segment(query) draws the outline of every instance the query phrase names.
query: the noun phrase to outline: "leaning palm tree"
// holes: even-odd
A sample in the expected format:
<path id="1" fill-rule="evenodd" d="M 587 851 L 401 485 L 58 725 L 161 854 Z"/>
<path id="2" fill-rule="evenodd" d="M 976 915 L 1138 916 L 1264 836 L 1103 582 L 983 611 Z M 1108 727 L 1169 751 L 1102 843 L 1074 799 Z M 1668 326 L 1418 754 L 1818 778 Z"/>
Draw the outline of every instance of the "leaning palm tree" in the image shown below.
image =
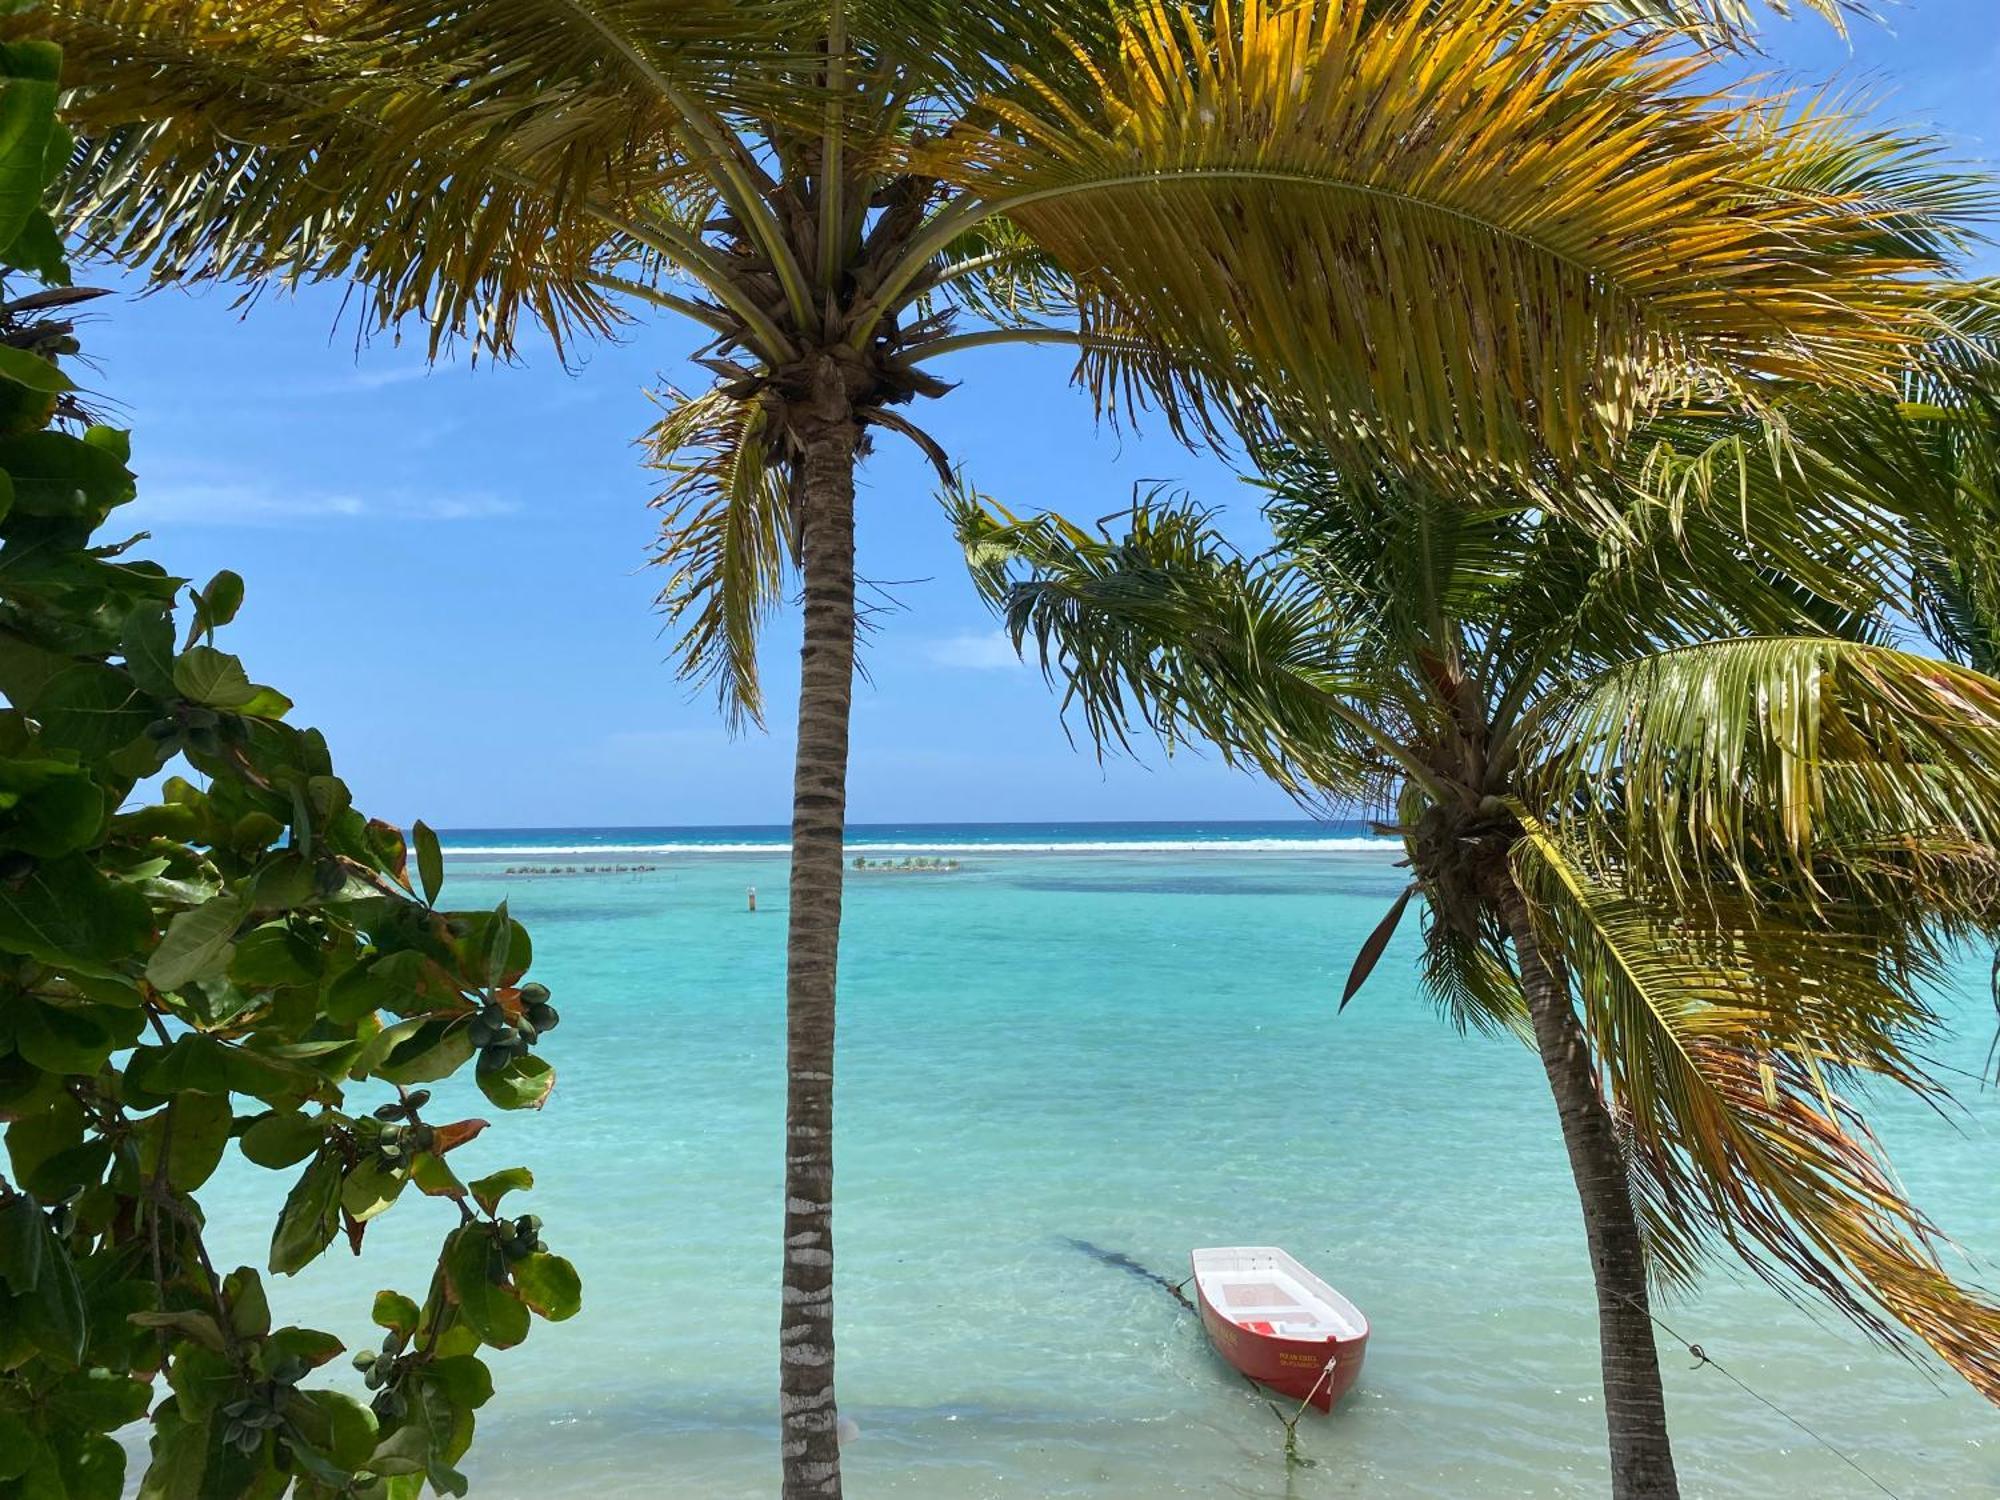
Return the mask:
<path id="1" fill-rule="evenodd" d="M 1935 220 L 1920 149 L 1784 102 L 1719 98 L 1673 27 L 1734 35 L 1744 0 L 1628 0 L 1589 9 L 1535 0 L 1359 0 L 1176 7 L 1163 0 L 483 0 L 46 0 L 31 23 L 67 48 L 78 141 L 68 182 L 72 223 L 85 241 L 164 279 L 358 283 L 369 324 L 427 323 L 434 353 L 461 339 L 506 358 L 526 324 L 564 347 L 663 314 L 692 326 L 715 387 L 670 403 L 652 438 L 667 469 L 663 605 L 684 627 L 683 660 L 739 720 L 761 717 L 755 643 L 797 569 L 804 625 L 792 826 L 780 1399 L 787 1494 L 838 1494 L 832 1305 L 832 1080 L 849 714 L 855 650 L 854 469 L 879 433 L 909 438 L 942 467 L 948 457 L 907 413 L 948 390 L 941 359 L 1001 340 L 1073 344 L 1099 404 L 1156 401 L 1188 432 L 1276 387 L 1346 429 L 1473 468 L 1555 466 L 1611 451 L 1647 404 L 1693 380 L 1746 404 L 1774 377 L 1879 385 L 1911 337 L 1912 279 L 1938 270 L 1940 253 L 1885 245 L 1875 226 Z M 1799 191 L 1800 178 L 1842 141 L 1887 175 L 1856 192 Z"/>
<path id="2" fill-rule="evenodd" d="M 1881 602 L 1896 580 L 1894 519 L 1862 508 L 1791 520 L 1772 547 L 1746 545 L 1729 505 L 1680 517 L 1633 500 L 1615 542 L 1508 496 L 1477 502 L 1289 455 L 1274 460 L 1277 548 L 1258 561 L 1230 553 L 1205 514 L 1182 503 L 1142 503 L 1114 537 L 1046 517 L 1019 521 L 962 495 L 959 521 L 977 576 L 1100 746 L 1125 744 L 1136 728 L 1206 741 L 1310 803 L 1391 808 L 1413 881 L 1363 948 L 1340 1004 L 1353 997 L 1413 895 L 1424 905 L 1420 985 L 1460 1027 L 1521 1034 L 1540 1055 L 1580 1202 L 1595 1283 L 1614 1496 L 1677 1495 L 1648 1283 L 1687 1284 L 1712 1250 L 1731 1250 L 1786 1292 L 1816 1291 L 1875 1336 L 1925 1342 L 1990 1398 L 2000 1399 L 2000 1309 L 1952 1282 L 1933 1255 L 1931 1226 L 1898 1187 L 1843 1086 L 1877 1079 L 1937 1098 L 1915 1049 L 1940 1021 L 1924 997 L 1966 934 L 2000 927 L 2000 682 L 1883 644 Z"/>

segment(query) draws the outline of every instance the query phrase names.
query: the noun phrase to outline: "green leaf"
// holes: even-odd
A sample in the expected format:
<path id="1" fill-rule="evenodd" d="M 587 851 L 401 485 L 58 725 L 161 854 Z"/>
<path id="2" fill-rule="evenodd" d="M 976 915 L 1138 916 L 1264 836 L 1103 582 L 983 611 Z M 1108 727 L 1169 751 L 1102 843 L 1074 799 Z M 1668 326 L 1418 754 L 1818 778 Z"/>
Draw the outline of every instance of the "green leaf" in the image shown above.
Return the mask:
<path id="1" fill-rule="evenodd" d="M 420 1189 L 427 1195 L 462 1199 L 468 1191 L 441 1155 L 432 1152 L 423 1152 L 416 1157 L 413 1164 L 412 1175 Z"/>
<path id="2" fill-rule="evenodd" d="M 9 759 L 0 762 L 0 844 L 43 859 L 69 854 L 92 843 L 104 820 L 105 796 L 83 768 L 60 761 Z"/>
<path id="3" fill-rule="evenodd" d="M 145 968 L 148 981 L 162 991 L 174 991 L 196 980 L 219 976 L 226 969 L 232 953 L 235 932 L 250 909 L 249 893 L 226 891 L 200 906 L 176 915 Z"/>
<path id="4" fill-rule="evenodd" d="M 86 1118 L 79 1102 L 67 1090 L 54 1098 L 39 1112 L 22 1117 L 8 1126 L 5 1137 L 13 1178 L 19 1186 L 52 1202 L 65 1198 L 81 1184 L 74 1181 L 51 1181 L 51 1175 L 59 1159 L 84 1143 Z"/>
<path id="5" fill-rule="evenodd" d="M 57 394 L 76 389 L 74 383 L 50 360 L 27 350 L 7 345 L 0 345 L 0 379 L 8 380 L 38 392 Z"/>
<path id="6" fill-rule="evenodd" d="M 424 821 L 418 820 L 412 826 L 412 836 L 416 847 L 420 880 L 426 903 L 434 906 L 444 878 L 442 852 L 436 835 Z"/>
<path id="7" fill-rule="evenodd" d="M 150 1387 L 143 1381 L 105 1369 L 90 1367 L 65 1377 L 46 1397 L 47 1411 L 59 1424 L 74 1431 L 112 1432 L 142 1418 L 150 1405 Z"/>
<path id="8" fill-rule="evenodd" d="M 403 1295 L 392 1290 L 385 1289 L 377 1292 L 372 1309 L 372 1321 L 377 1325 L 407 1339 L 417 1328 L 420 1312 L 415 1302 Z"/>
<path id="9" fill-rule="evenodd" d="M 39 1445 L 39 1440 L 33 1431 L 13 1413 L 0 1408 L 0 1483 L 16 1480 L 28 1471 L 32 1457 Z"/>
<path id="10" fill-rule="evenodd" d="M 231 1314 L 230 1320 L 233 1331 L 242 1338 L 260 1339 L 271 1332 L 271 1317 L 268 1298 L 261 1279 L 255 1269 L 247 1266 L 239 1266 L 224 1279 L 224 1295 Z"/>
<path id="11" fill-rule="evenodd" d="M 472 1056 L 470 1028 L 461 1017 L 422 1020 L 415 1032 L 400 1042 L 374 1071 L 379 1076 L 392 1082 L 407 1085 L 436 1081 L 453 1073 Z M 403 1023 L 385 1030 L 384 1034 L 398 1030 Z"/>
<path id="12" fill-rule="evenodd" d="M 281 1169 L 295 1164 L 317 1151 L 325 1137 L 323 1118 L 292 1111 L 275 1111 L 258 1117 L 244 1132 L 239 1142 L 243 1155 L 258 1166 L 273 1169 Z"/>
<path id="13" fill-rule="evenodd" d="M 272 1240 L 269 1268 L 275 1274 L 293 1274 L 310 1263 L 330 1244 L 338 1231 L 342 1176 L 339 1155 L 323 1148 L 292 1188 L 283 1207 Z"/>
<path id="14" fill-rule="evenodd" d="M 190 701 L 221 709 L 238 709 L 250 703 L 259 691 L 249 680 L 239 657 L 212 647 L 198 645 L 187 648 L 174 662 L 173 681 L 180 693 Z"/>
<path id="15" fill-rule="evenodd" d="M 38 1349 L 62 1365 L 74 1367 L 82 1360 L 88 1339 L 89 1328 L 82 1288 L 68 1248 L 54 1232 L 45 1216 L 30 1205 L 33 1222 L 24 1227 L 39 1237 L 38 1273 L 33 1288 L 16 1294 L 10 1305 L 10 1318 Z"/>
<path id="16" fill-rule="evenodd" d="M 391 1206 L 409 1180 L 409 1175 L 405 1170 L 388 1166 L 375 1159 L 364 1159 L 347 1174 L 342 1186 L 341 1203 L 347 1215 L 355 1221 L 365 1223 Z"/>
<path id="17" fill-rule="evenodd" d="M 9 44 L 0 55 L 0 131 L 0 251 L 13 243 L 32 215 L 39 211 L 47 182 L 46 161 L 49 143 L 56 129 L 55 113 L 61 58 L 61 49 L 47 42 L 29 41 Z"/>
<path id="18" fill-rule="evenodd" d="M 28 1061 L 49 1072 L 70 1075 L 94 1075 L 105 1062 L 116 1044 L 111 1031 L 87 1012 L 25 998 L 14 1018 L 16 1026 L 15 1045 Z"/>
<path id="19" fill-rule="evenodd" d="M 318 1368 L 330 1362 L 345 1350 L 345 1345 L 336 1335 L 319 1330 L 290 1326 L 272 1332 L 266 1341 L 264 1358 L 267 1368 L 274 1369 L 286 1359 L 298 1359 L 310 1368 Z"/>
<path id="20" fill-rule="evenodd" d="M 454 1405 L 468 1409 L 477 1409 L 490 1400 L 494 1390 L 490 1371 L 485 1362 L 474 1355 L 455 1355 L 433 1361 L 429 1372 L 447 1397 Z"/>
<path id="21" fill-rule="evenodd" d="M 219 1163 L 230 1138 L 233 1121 L 228 1094 L 179 1093 L 161 1112 L 147 1119 L 141 1141 L 140 1170 L 149 1177 L 157 1168 L 162 1141 L 166 1148 L 168 1183 L 181 1192 L 192 1192 L 206 1182 Z"/>
<path id="22" fill-rule="evenodd" d="M 529 1327 L 529 1309 L 505 1286 L 506 1262 L 486 1225 L 468 1225 L 454 1232 L 447 1244 L 443 1260 L 450 1289 L 465 1323 L 483 1342 L 498 1348 L 512 1347 L 526 1338 Z"/>
<path id="23" fill-rule="evenodd" d="M 317 983 L 320 955 L 316 947 L 281 921 L 255 928 L 238 939 L 228 969 L 230 979 L 241 987 L 258 988 Z"/>
<path id="24" fill-rule="evenodd" d="M 486 985 L 493 986 L 502 983 L 508 971 L 510 953 L 512 949 L 514 926 L 509 915 L 507 902 L 503 899 L 496 908 L 485 934 L 485 947 L 481 964 L 481 978 Z"/>
<path id="25" fill-rule="evenodd" d="M 42 1272 L 45 1245 L 42 1232 L 42 1211 L 25 1193 L 0 1200 L 0 1282 L 17 1294 L 31 1291 L 38 1285 Z"/>
<path id="26" fill-rule="evenodd" d="M 143 896 L 135 889 L 107 881 L 84 855 L 79 854 L 41 863 L 17 882 L 0 883 L 0 946 L 59 967 L 73 967 L 96 975 L 115 973 L 114 964 L 136 950 L 150 929 L 150 916 Z"/>
<path id="27" fill-rule="evenodd" d="M 53 673 L 35 694 L 31 709 L 41 724 L 41 743 L 51 748 L 73 751 L 87 760 L 106 757 L 139 736 L 153 719 L 153 711 L 127 674 L 98 662 L 75 662 Z"/>
<path id="28" fill-rule="evenodd" d="M 344 1393 L 326 1390 L 298 1391 L 289 1410 L 294 1426 L 337 1470 L 354 1472 L 367 1463 L 376 1448 L 378 1425 L 368 1408 Z"/>
<path id="29" fill-rule="evenodd" d="M 478 1179 L 470 1184 L 470 1191 L 482 1210 L 491 1216 L 508 1191 L 532 1189 L 534 1181 L 531 1171 L 524 1167 L 513 1167 Z"/>
<path id="30" fill-rule="evenodd" d="M 218 572 L 200 593 L 197 607 L 201 629 L 213 630 L 229 623 L 236 617 L 245 596 L 245 587 L 243 578 L 233 570 L 225 569 Z"/>
<path id="31" fill-rule="evenodd" d="M 133 477 L 122 458 L 104 447 L 53 429 L 0 438 L 0 467 L 13 481 L 15 513 L 94 521 L 105 512 L 132 499 L 136 492 Z"/>
<path id="32" fill-rule="evenodd" d="M 493 1071 L 480 1070 L 476 1074 L 478 1085 L 487 1098 L 500 1108 L 509 1110 L 541 1109 L 555 1084 L 555 1068 L 539 1056 L 529 1053 L 512 1058 L 503 1068 Z"/>
<path id="33" fill-rule="evenodd" d="M 522 1301 L 537 1314 L 552 1322 L 563 1321 L 575 1315 L 581 1308 L 580 1279 L 572 1264 L 563 1257 L 543 1252 L 533 1252 L 514 1263 L 512 1269 L 515 1288 Z"/>
<path id="34" fill-rule="evenodd" d="M 174 656 L 174 638 L 171 618 L 165 603 L 149 600 L 136 605 L 126 617 L 121 634 L 120 649 L 134 680 L 147 692 L 161 698 L 173 697 L 176 692 L 173 676 Z"/>

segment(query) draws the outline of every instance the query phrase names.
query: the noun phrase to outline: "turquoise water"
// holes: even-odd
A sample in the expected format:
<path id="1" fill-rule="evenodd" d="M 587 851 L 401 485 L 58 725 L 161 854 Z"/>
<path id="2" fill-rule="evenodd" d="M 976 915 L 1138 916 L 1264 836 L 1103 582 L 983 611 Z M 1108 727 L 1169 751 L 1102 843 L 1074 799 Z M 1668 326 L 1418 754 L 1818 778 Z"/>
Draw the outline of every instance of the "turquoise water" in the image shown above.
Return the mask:
<path id="1" fill-rule="evenodd" d="M 1333 1004 L 1353 951 L 1400 884 L 1387 858 L 1326 841 L 1354 830 L 1282 830 L 1206 848 L 1184 830 L 1093 830 L 1013 838 L 921 829 L 894 840 L 963 859 L 958 874 L 851 877 L 841 1008 L 836 1229 L 841 1408 L 861 1429 L 844 1453 L 852 1496 L 1590 1497 L 1604 1492 L 1591 1299 L 1579 1224 L 1538 1066 L 1518 1044 L 1458 1038 L 1413 993 L 1406 932 L 1345 1016 Z M 766 831 L 713 840 L 740 852 L 657 852 L 687 835 L 580 838 L 574 830 L 535 838 L 457 834 L 446 895 L 457 906 L 511 901 L 566 1019 L 547 1047 L 561 1082 L 542 1116 L 503 1118 L 466 1152 L 466 1172 L 531 1162 L 547 1240 L 584 1271 L 586 1311 L 494 1360 L 499 1387 L 468 1468 L 487 1498 L 745 1497 L 775 1494 L 775 1404 L 785 862 Z M 1666 1319 L 1909 1498 L 2000 1493 L 2000 1420 L 1946 1373 L 1898 1360 L 1726 1273 Z M 1352 1296 L 1375 1325 L 1363 1382 L 1335 1416 L 1300 1425 L 1311 1468 L 1287 1470 L 1272 1413 L 1210 1355 L 1195 1322 L 1156 1286 L 1079 1253 L 1075 1236 L 1180 1278 L 1191 1245 L 1271 1241 L 1289 1247 Z M 1691 1495 L 1880 1493 L 1782 1419 L 1672 1349 L 1665 1358 L 1681 1463 Z M 1968 1080 L 1953 1120 L 1888 1107 L 1882 1131 L 1912 1189 L 1982 1268 L 2000 1255 L 1994 1100 Z M 447 1204 L 415 1199 L 372 1226 L 362 1266 L 333 1256 L 272 1293 L 283 1314 L 361 1340 L 375 1285 L 421 1290 L 420 1262 L 454 1218 Z M 618 844 L 651 846 L 652 873 L 505 878 L 508 863 Z M 1992 1025 L 1981 994 L 1945 1061 L 1977 1069 Z M 224 1225 L 255 1199 L 267 1227 L 283 1182 L 231 1181 Z M 264 1232 L 222 1248 L 260 1262 Z M 467 1083 L 463 1112 L 491 1114 Z"/>

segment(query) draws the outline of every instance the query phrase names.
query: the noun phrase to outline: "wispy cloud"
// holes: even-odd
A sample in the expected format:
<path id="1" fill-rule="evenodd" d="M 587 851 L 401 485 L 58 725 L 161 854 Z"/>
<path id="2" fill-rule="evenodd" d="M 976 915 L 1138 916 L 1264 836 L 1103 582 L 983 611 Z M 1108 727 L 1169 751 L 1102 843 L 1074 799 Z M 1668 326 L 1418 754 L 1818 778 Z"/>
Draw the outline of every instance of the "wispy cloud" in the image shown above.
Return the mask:
<path id="1" fill-rule="evenodd" d="M 1003 671 L 1020 669 L 1022 662 L 1006 633 L 997 631 L 964 632 L 930 641 L 923 647 L 926 658 L 935 664 L 957 670 L 984 671 Z"/>
<path id="2" fill-rule="evenodd" d="M 192 524 L 282 525 L 305 522 L 362 519 L 401 522 L 442 522 L 489 519 L 518 513 L 518 503 L 488 495 L 401 491 L 358 493 L 294 490 L 243 483 L 218 482 L 156 485 L 143 489 L 130 514 L 149 522 L 168 520 Z"/>

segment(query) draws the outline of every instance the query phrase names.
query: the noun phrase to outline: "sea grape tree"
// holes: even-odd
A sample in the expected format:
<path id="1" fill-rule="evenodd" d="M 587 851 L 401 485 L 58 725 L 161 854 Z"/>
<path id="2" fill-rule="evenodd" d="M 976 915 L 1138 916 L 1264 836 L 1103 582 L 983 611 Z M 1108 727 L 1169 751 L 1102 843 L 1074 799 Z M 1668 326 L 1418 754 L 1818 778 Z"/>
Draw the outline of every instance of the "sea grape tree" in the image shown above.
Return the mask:
<path id="1" fill-rule="evenodd" d="M 492 1382 L 479 1351 L 519 1344 L 534 1314 L 560 1321 L 579 1309 L 577 1273 L 542 1243 L 539 1219 L 502 1201 L 533 1178 L 518 1166 L 463 1182 L 457 1170 L 486 1121 L 432 1117 L 429 1085 L 468 1067 L 493 1106 L 539 1108 L 554 1080 L 535 1044 L 558 1020 L 544 987 L 524 982 L 531 942 L 507 911 L 444 911 L 439 842 L 420 822 L 412 838 L 355 810 L 319 732 L 287 723 L 289 702 L 215 642 L 243 601 L 243 581 L 225 570 L 199 590 L 101 534 L 136 493 L 125 433 L 94 424 L 61 361 L 78 349 L 67 310 L 92 294 L 72 286 L 39 193 L 70 147 L 56 116 L 58 50 L 32 41 L 0 47 L 0 705 L 0 1205 L 0 1497 L 10 1500 L 114 1500 L 127 1491 L 125 1448 L 112 1434 L 151 1416 L 151 1459 L 137 1492 L 147 1500 L 346 1496 L 390 1500 L 467 1488 L 456 1468 Z M 381 1345 L 353 1356 L 373 1397 L 367 1404 L 314 1374 L 345 1352 L 334 1335 L 280 1321 L 260 1270 L 213 1263 L 201 1193 L 230 1157 L 292 1179 L 271 1235 L 268 1272 L 287 1277 L 338 1245 L 359 1254 L 369 1224 L 414 1186 L 448 1222 L 429 1285 L 374 1295 Z"/>

